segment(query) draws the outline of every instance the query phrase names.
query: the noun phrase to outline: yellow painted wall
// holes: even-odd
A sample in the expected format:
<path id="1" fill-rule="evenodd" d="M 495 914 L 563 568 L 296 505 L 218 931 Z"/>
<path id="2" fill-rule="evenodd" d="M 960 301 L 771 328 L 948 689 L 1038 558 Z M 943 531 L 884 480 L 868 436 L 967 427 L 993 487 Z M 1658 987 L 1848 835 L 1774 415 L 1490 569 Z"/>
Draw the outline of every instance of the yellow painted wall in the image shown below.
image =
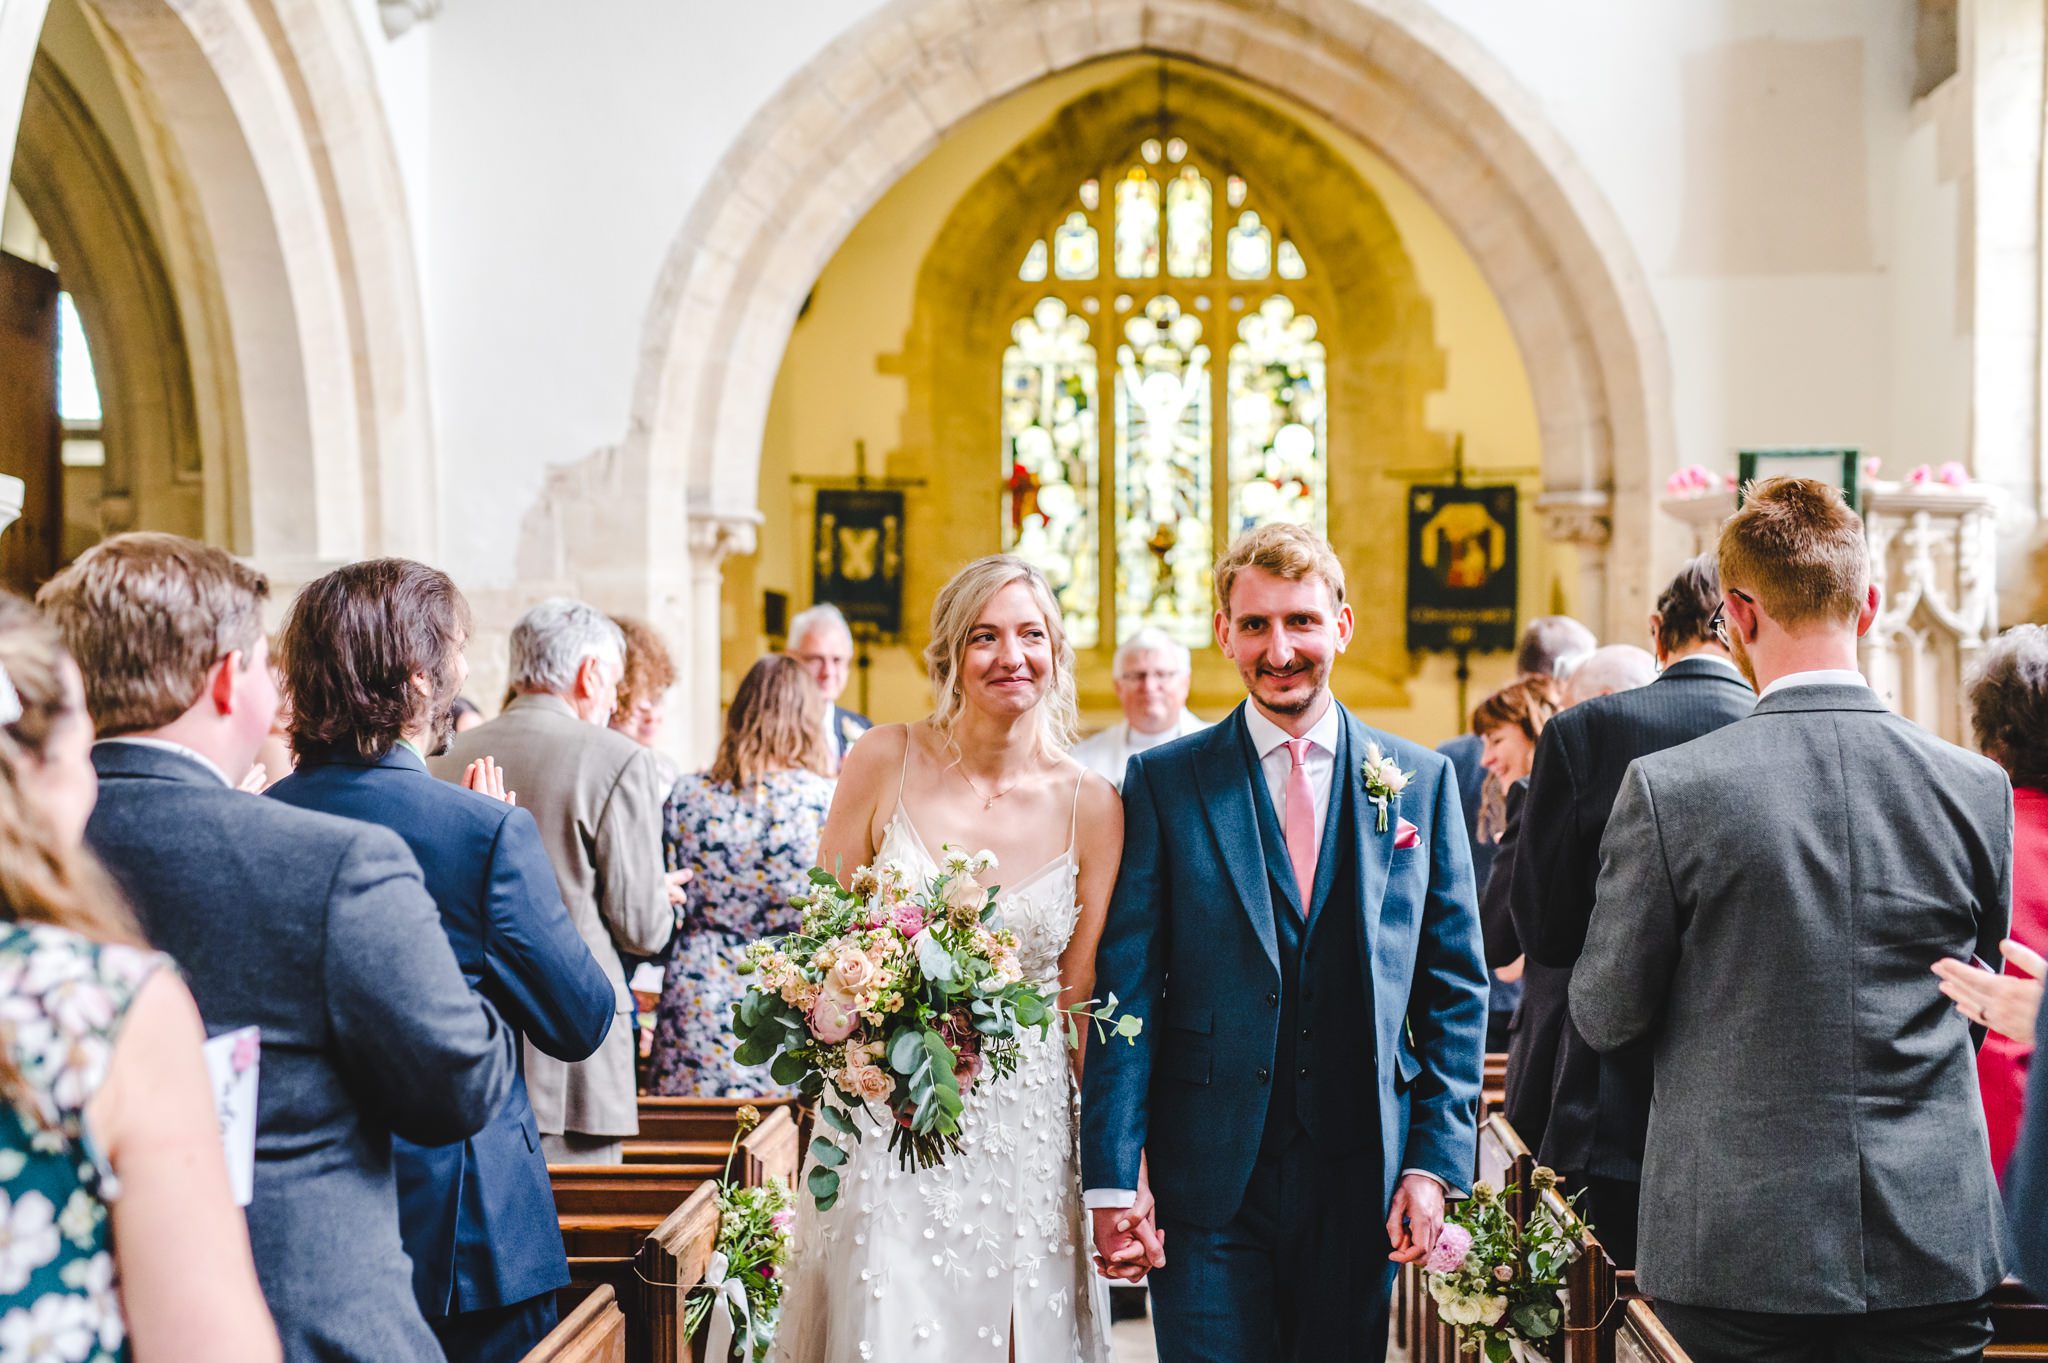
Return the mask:
<path id="1" fill-rule="evenodd" d="M 1083 68 L 1034 85 L 974 118 L 892 188 L 858 224 L 821 276 L 787 350 L 770 413 L 763 449 L 761 503 L 765 515 L 756 556 L 727 564 L 724 692 L 766 644 L 761 632 L 761 592 L 788 592 L 793 610 L 808 604 L 810 491 L 792 478 L 851 475 L 855 441 L 866 441 L 870 473 L 880 473 L 898 441 L 910 392 L 894 363 L 909 328 L 920 266 L 940 229 L 973 182 L 1067 103 L 1154 64 L 1127 59 Z M 1292 116 L 1348 159 L 1383 200 L 1433 307 L 1437 343 L 1447 356 L 1444 388 L 1429 399 L 1427 425 L 1444 436 L 1464 433 L 1471 480 L 1521 482 L 1527 507 L 1538 491 L 1539 433 L 1526 375 L 1504 316 L 1471 259 L 1421 193 L 1368 148 L 1268 92 L 1233 82 L 1238 90 Z M 1462 729 L 1451 659 L 1418 660 L 1407 709 L 1365 711 L 1367 720 L 1431 743 Z M 866 704 L 878 720 L 914 718 L 930 700 L 920 665 L 907 647 L 877 650 Z M 1534 513 L 1525 510 L 1521 533 L 1524 618 L 1549 611 L 1574 577 L 1569 552 L 1546 543 Z M 1505 655 L 1474 659 L 1470 698 L 1475 701 L 1512 670 Z M 993 373 L 987 391 L 961 395 L 962 402 L 994 400 Z M 990 260 L 990 270 L 1014 271 L 1015 261 Z M 910 552 L 917 553 L 916 521 L 908 527 Z M 996 526 L 989 526 L 989 549 L 998 548 Z M 990 450 L 989 476 L 995 478 L 997 454 Z"/>

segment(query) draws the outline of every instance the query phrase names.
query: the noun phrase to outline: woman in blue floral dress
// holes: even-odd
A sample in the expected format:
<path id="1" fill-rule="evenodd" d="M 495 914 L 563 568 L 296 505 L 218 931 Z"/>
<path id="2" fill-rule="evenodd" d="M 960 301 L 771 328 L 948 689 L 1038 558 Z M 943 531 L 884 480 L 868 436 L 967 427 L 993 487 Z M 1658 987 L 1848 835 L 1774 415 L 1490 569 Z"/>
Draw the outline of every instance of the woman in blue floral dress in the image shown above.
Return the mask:
<path id="1" fill-rule="evenodd" d="M 789 1091 L 771 1082 L 764 1068 L 742 1068 L 733 1060 L 732 1009 L 744 986 L 736 968 L 748 941 L 795 929 L 798 915 L 788 905 L 815 863 L 819 836 L 832 793 L 819 723 L 821 697 L 804 668 L 787 656 L 773 655 L 756 663 L 742 682 L 729 710 L 720 748 L 710 771 L 681 778 L 667 802 L 665 839 L 669 868 L 694 871 L 685 918 L 671 948 L 653 1043 L 650 1090 L 663 1096 L 775 1096 Z"/>
<path id="2" fill-rule="evenodd" d="M 132 1357 L 275 1361 L 282 1353 L 255 1275 L 245 1222 L 233 1201 L 201 1043 L 205 1034 L 192 999 L 165 957 L 145 947 L 112 885 L 80 847 L 97 788 L 89 754 L 93 736 L 78 672 L 46 624 L 26 602 L 0 591 L 0 1360 L 28 1363 L 123 1363 Z"/>

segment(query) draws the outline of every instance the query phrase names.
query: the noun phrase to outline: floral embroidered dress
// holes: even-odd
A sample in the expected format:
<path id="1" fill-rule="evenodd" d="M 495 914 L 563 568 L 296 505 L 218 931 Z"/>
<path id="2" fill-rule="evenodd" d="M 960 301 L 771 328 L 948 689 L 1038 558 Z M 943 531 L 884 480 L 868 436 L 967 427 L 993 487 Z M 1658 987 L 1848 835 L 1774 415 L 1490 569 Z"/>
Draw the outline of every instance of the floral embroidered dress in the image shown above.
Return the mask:
<path id="1" fill-rule="evenodd" d="M 649 1090 L 667 1096 L 770 1096 L 785 1093 L 762 1069 L 740 1067 L 733 1061 L 732 1008 L 744 985 L 736 968 L 747 942 L 797 929 L 800 915 L 787 905 L 815 864 L 820 833 L 834 788 L 833 781 L 806 770 L 771 773 L 743 794 L 699 774 L 685 776 L 674 786 L 665 811 L 665 839 L 669 868 L 694 870 L 685 917 L 672 947 L 657 1015 Z"/>
<path id="2" fill-rule="evenodd" d="M 33 1113 L 0 1103 L 0 1358 L 71 1363 L 110 1363 L 131 1358 L 117 1287 L 107 1204 L 118 1196 L 117 1182 L 84 1128 L 84 1109 L 106 1078 L 117 1033 L 142 982 L 168 959 L 156 953 L 94 942 L 67 930 L 44 924 L 0 923 L 0 1043 L 21 1075 Z"/>

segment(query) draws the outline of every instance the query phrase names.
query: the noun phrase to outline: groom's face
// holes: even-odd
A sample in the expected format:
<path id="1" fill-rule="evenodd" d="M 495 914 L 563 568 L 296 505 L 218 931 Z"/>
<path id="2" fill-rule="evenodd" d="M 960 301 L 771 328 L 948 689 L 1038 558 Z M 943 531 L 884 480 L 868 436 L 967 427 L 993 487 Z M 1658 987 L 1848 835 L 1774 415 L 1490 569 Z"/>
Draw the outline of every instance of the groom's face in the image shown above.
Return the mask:
<path id="1" fill-rule="evenodd" d="M 1325 691 L 1334 658 L 1346 648 L 1353 629 L 1349 605 L 1338 605 L 1328 585 L 1317 575 L 1293 581 L 1255 567 L 1243 570 L 1233 582 L 1230 599 L 1216 617 L 1216 633 L 1220 651 L 1235 663 L 1250 694 L 1264 709 L 1275 714 L 1300 714 L 1313 708 Z"/>

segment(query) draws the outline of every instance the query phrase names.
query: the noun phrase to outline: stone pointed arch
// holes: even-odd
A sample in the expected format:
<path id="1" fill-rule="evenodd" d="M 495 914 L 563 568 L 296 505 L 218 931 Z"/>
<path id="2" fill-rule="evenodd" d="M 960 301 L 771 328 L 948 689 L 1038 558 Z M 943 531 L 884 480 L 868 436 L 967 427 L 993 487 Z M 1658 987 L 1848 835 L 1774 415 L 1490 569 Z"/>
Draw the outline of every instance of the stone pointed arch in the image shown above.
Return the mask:
<path id="1" fill-rule="evenodd" d="M 763 107 L 720 164 L 669 253 L 646 323 L 632 422 L 620 452 L 626 481 L 647 491 L 635 537 L 648 551 L 650 597 L 691 581 L 701 610 L 717 561 L 686 563 L 682 544 L 656 527 L 685 503 L 710 552 L 751 537 L 761 439 L 776 371 L 803 298 L 852 225 L 903 173 L 972 112 L 1043 76 L 1116 54 L 1153 53 L 1217 67 L 1301 103 L 1369 145 L 1422 190 L 1461 239 L 1497 295 L 1520 346 L 1538 410 L 1552 533 L 1581 542 L 1587 608 L 1610 631 L 1643 615 L 1649 595 L 1652 489 L 1674 460 L 1667 351 L 1646 283 L 1614 212 L 1533 100 L 1471 37 L 1418 0 L 1313 0 L 1278 6 L 1198 0 L 892 0 L 836 40 Z M 695 746 L 705 747 L 716 706 L 716 655 L 691 660 Z M 1611 525 L 1626 573 L 1609 575 L 1605 547 Z"/>

